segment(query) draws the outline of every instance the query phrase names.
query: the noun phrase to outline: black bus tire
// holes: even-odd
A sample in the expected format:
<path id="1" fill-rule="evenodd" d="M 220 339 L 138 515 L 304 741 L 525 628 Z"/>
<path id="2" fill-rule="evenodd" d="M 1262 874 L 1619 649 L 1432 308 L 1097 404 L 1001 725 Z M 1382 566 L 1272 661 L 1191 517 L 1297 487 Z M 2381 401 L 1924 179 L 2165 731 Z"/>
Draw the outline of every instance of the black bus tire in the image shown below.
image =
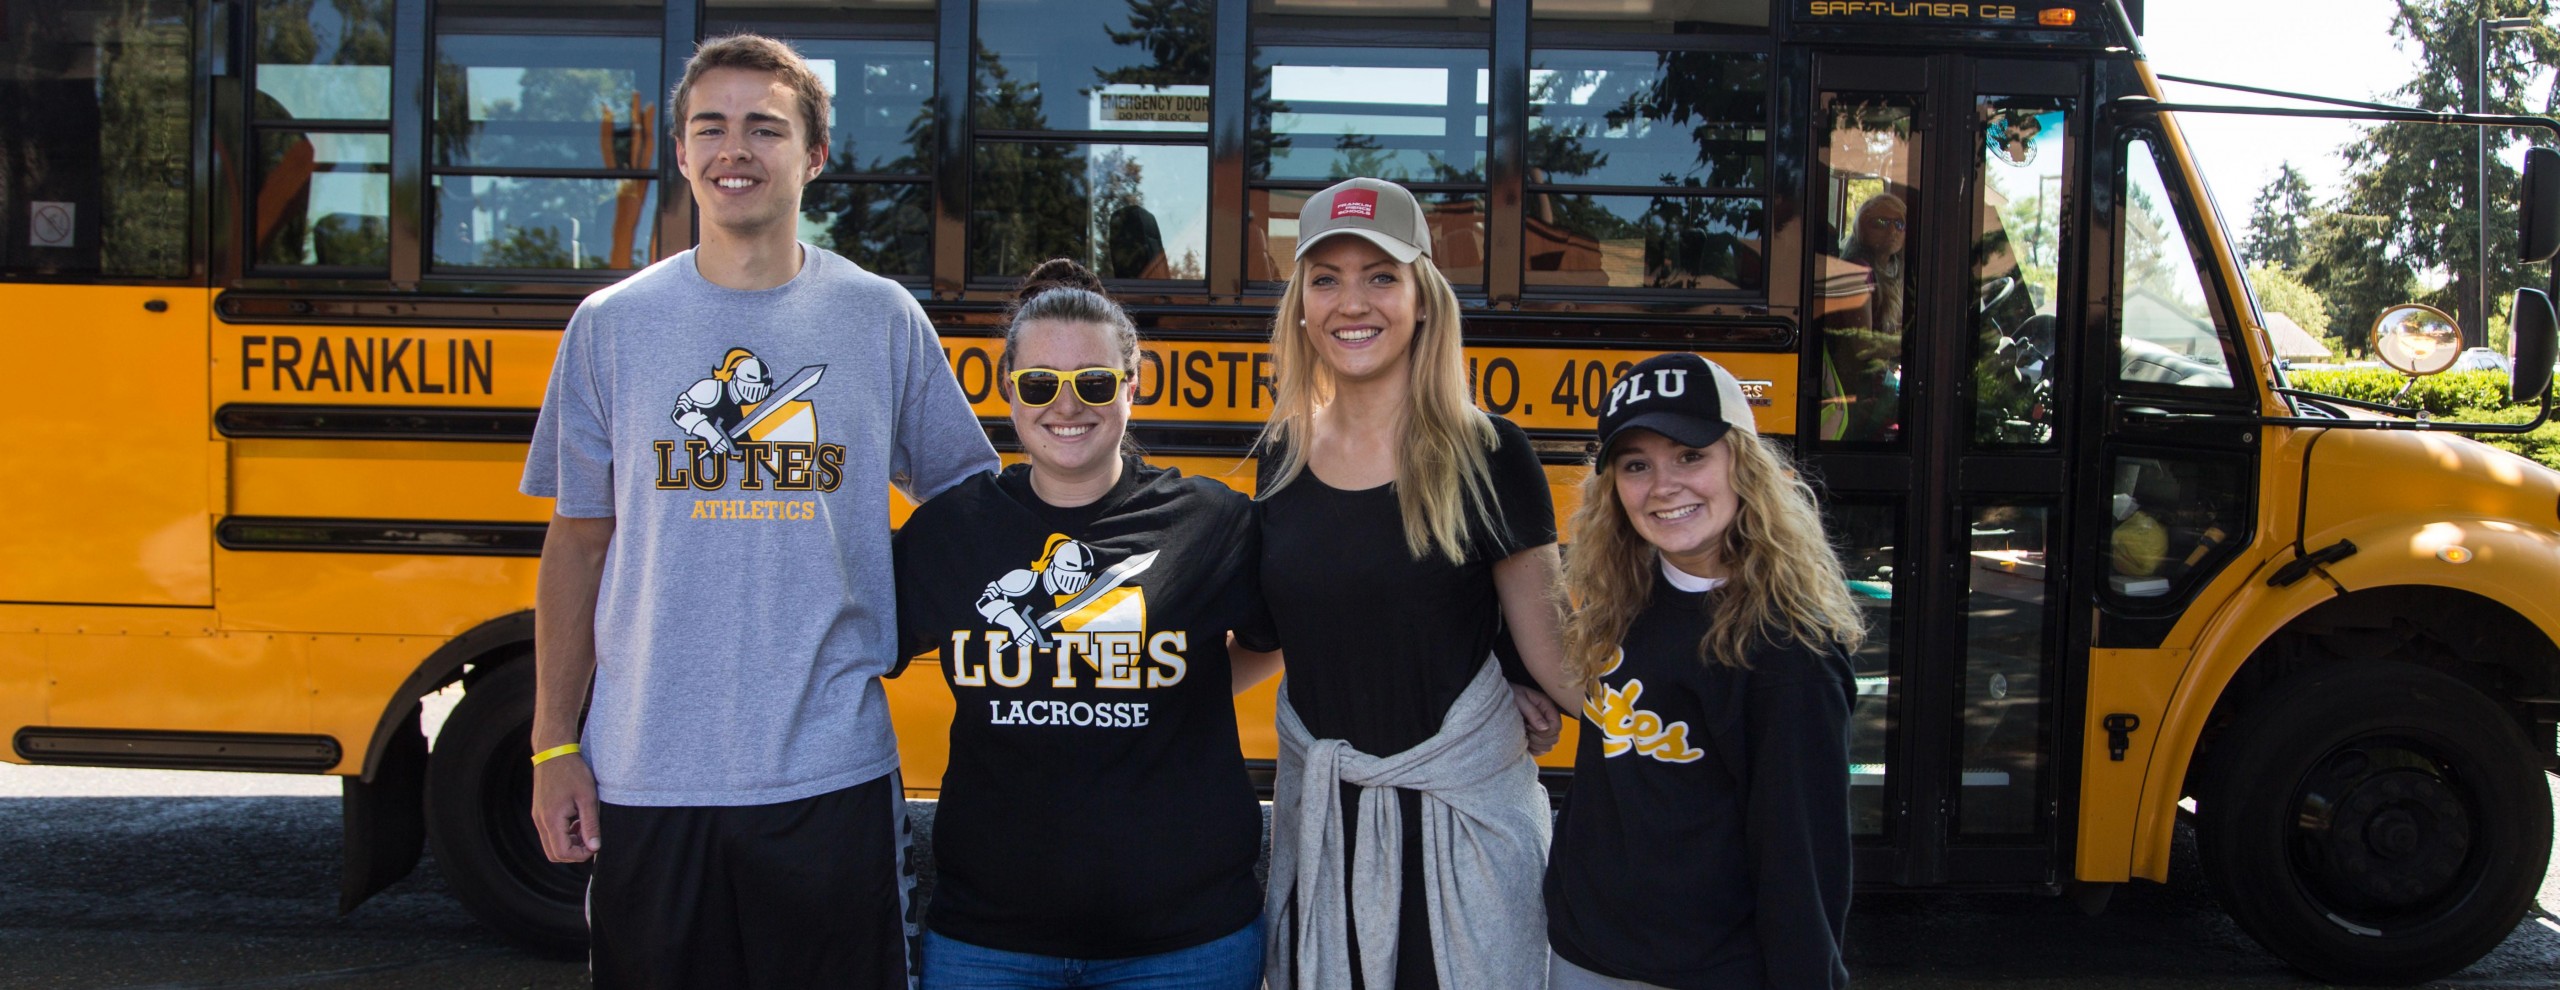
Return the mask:
<path id="1" fill-rule="evenodd" d="M 2215 894 L 2243 930 L 2288 964 L 2318 979 L 2346 984 L 2399 985 L 2431 980 L 2469 966 L 2510 936 L 2533 902 L 2550 854 L 2553 820 L 2539 758 L 2507 711 L 2461 680 L 2427 668 L 2385 661 L 2350 661 L 2292 676 L 2263 695 L 2215 744 L 2198 792 L 2195 829 L 2204 873 Z"/>
<path id="2" fill-rule="evenodd" d="M 534 703 L 534 665 L 529 658 L 505 664 L 473 680 L 437 735 L 428 770 L 425 808 L 432 851 L 454 895 L 476 917 L 512 940 L 547 951 L 582 951 L 588 941 L 584 904 L 587 870 L 584 865 L 551 863 L 544 855 L 530 813 L 529 735 Z"/>

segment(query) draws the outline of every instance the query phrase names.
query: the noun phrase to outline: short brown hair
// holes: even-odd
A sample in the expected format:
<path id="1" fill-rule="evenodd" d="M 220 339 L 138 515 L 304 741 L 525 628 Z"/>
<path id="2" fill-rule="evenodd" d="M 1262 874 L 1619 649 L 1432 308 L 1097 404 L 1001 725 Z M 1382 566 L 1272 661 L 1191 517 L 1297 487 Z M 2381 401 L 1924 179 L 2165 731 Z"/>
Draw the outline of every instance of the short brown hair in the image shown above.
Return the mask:
<path id="1" fill-rule="evenodd" d="M 673 92 L 674 122 L 679 137 L 687 130 L 689 92 L 703 73 L 716 69 L 738 69 L 775 74 L 797 94 L 797 101 L 809 139 L 809 146 L 823 148 L 829 146 L 829 129 L 826 123 L 831 114 L 831 99 L 823 82 L 798 52 L 784 41 L 750 33 L 739 33 L 702 41 L 686 65 L 683 76 Z"/>

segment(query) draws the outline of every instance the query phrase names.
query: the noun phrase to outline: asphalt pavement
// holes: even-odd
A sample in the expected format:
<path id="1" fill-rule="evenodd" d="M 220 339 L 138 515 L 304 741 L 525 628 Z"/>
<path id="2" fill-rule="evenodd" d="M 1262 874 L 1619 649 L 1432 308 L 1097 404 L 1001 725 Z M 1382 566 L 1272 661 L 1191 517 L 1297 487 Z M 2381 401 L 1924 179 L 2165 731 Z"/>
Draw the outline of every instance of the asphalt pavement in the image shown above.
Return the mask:
<path id="1" fill-rule="evenodd" d="M 484 929 L 451 899 L 431 858 L 414 874 L 344 917 L 338 916 L 339 812 L 335 778 L 36 767 L 0 764 L 0 987 L 59 990 L 212 990 L 216 988 L 542 988 L 587 986 L 583 960 L 525 952 Z M 2081 990 L 2205 986 L 2310 987 L 2238 930 L 2211 900 L 2183 848 L 2171 883 L 2125 885 L 2102 916 L 2088 917 L 2063 899 L 2029 895 L 1862 895 L 1851 919 L 1850 959 L 1857 986 L 1875 988 L 2015 987 Z M 2491 957 L 2437 986 L 2550 988 L 2560 981 L 2560 869 L 2543 885 L 2540 907 Z"/>

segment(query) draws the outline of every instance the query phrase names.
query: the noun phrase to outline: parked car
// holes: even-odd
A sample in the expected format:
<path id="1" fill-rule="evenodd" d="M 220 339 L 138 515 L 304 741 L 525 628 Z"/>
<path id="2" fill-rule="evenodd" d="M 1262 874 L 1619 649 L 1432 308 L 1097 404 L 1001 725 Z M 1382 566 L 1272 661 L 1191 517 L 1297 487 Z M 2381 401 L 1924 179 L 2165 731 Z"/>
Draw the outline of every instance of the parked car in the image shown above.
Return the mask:
<path id="1" fill-rule="evenodd" d="M 2471 347 L 2457 357 L 2449 370 L 2456 371 L 2487 371 L 2510 372 L 2511 366 L 2505 356 L 2488 347 Z"/>

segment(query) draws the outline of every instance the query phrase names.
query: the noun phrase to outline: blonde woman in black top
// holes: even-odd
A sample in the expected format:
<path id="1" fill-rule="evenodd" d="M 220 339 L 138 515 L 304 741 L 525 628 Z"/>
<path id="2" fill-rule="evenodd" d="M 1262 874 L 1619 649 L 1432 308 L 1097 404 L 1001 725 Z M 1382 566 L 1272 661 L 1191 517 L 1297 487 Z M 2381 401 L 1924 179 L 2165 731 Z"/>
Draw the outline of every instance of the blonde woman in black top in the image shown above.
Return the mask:
<path id="1" fill-rule="evenodd" d="M 1375 179 L 1349 179 L 1312 196 L 1299 214 L 1296 266 L 1276 313 L 1273 337 L 1276 395 L 1258 480 L 1263 589 L 1288 665 L 1278 715 L 1281 754 L 1273 805 L 1270 988 L 1535 990 L 1544 984 L 1544 924 L 1536 887 L 1551 825 L 1522 730 L 1553 731 L 1556 710 L 1545 698 L 1572 699 L 1561 676 L 1554 513 L 1538 454 L 1520 429 L 1471 405 L 1456 296 L 1433 263 L 1424 209 L 1407 189 Z"/>
<path id="2" fill-rule="evenodd" d="M 1553 990 L 1824 988 L 1846 984 L 1841 948 L 1850 888 L 1847 719 L 1854 692 L 1848 659 L 1863 630 L 1809 488 L 1780 451 L 1757 435 L 1748 403 L 1730 372 L 1693 354 L 1676 353 L 1640 362 L 1608 392 L 1599 426 L 1600 450 L 1573 520 L 1576 542 L 1565 580 L 1579 608 L 1565 626 L 1566 671 L 1586 694 L 1574 779 L 1551 859 L 1545 888 Z"/>

